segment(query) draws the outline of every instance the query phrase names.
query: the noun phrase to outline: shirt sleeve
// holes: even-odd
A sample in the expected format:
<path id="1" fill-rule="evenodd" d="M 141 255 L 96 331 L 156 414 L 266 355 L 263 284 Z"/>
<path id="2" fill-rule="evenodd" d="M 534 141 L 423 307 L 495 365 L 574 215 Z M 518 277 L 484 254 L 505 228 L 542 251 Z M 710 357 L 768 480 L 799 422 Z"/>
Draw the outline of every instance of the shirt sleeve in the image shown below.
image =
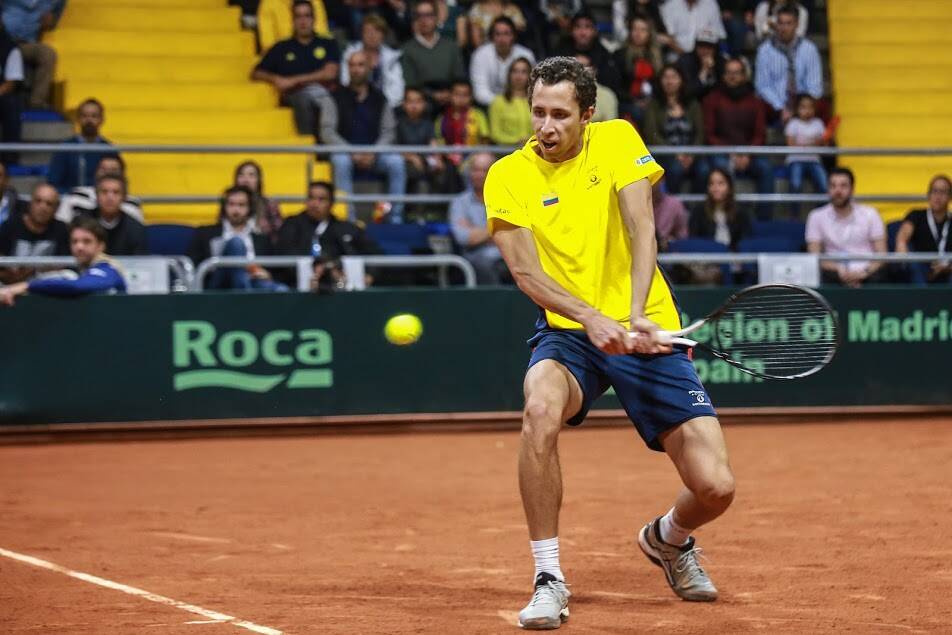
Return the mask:
<path id="1" fill-rule="evenodd" d="M 63 297 L 70 297 L 121 289 L 124 285 L 122 278 L 114 268 L 104 263 L 100 263 L 90 268 L 76 279 L 60 278 L 39 279 L 30 282 L 28 288 L 31 293 Z"/>
<path id="2" fill-rule="evenodd" d="M 874 241 L 882 239 L 885 237 L 885 227 L 880 214 L 875 208 L 869 208 L 870 239 Z"/>
<path id="3" fill-rule="evenodd" d="M 484 188 L 484 199 L 486 207 L 487 221 L 490 233 L 495 233 L 497 225 L 495 221 L 500 220 L 520 227 L 531 228 L 531 223 L 527 208 L 511 190 L 514 183 L 504 177 L 502 171 L 501 162 L 497 162 L 490 168 Z"/>
<path id="4" fill-rule="evenodd" d="M 822 244 L 823 240 L 822 232 L 820 227 L 821 223 L 818 212 L 811 212 L 808 216 L 805 229 L 805 239 L 807 243 L 817 242 Z"/>
<path id="5" fill-rule="evenodd" d="M 631 124 L 626 121 L 617 120 L 608 124 L 600 124 L 606 127 L 605 131 L 607 140 L 612 146 L 606 156 L 612 157 L 612 169 L 613 186 L 616 192 L 632 183 L 645 178 L 653 185 L 665 174 L 663 169 L 650 153 L 644 142 Z"/>
<path id="6" fill-rule="evenodd" d="M 277 46 L 272 46 L 265 54 L 257 65 L 255 70 L 260 70 L 274 74 L 280 74 L 280 70 L 279 66 L 281 53 Z"/>

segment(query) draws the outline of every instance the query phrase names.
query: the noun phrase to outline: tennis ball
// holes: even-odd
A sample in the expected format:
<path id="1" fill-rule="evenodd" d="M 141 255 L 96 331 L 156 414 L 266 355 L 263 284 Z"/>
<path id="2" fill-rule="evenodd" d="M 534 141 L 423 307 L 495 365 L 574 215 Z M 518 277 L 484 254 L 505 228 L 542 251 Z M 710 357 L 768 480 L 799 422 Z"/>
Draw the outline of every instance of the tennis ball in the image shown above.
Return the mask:
<path id="1" fill-rule="evenodd" d="M 418 317 L 412 314 L 399 314 L 390 318 L 385 325 L 384 332 L 386 339 L 391 343 L 397 345 L 408 345 L 417 341 L 421 336 L 423 331 L 423 327 L 422 323 Z"/>

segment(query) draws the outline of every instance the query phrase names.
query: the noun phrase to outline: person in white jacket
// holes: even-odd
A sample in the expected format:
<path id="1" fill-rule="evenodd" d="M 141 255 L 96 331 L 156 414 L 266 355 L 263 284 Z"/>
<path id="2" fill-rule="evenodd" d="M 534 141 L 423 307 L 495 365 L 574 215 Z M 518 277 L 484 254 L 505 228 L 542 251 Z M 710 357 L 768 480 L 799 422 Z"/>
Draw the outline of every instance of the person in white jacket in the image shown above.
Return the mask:
<path id="1" fill-rule="evenodd" d="M 362 20 L 361 41 L 350 44 L 344 51 L 340 74 L 340 83 L 345 86 L 349 86 L 350 78 L 347 62 L 356 51 L 365 51 L 371 67 L 371 84 L 383 93 L 390 107 L 395 108 L 402 103 L 405 87 L 402 67 L 400 61 L 401 52 L 384 44 L 389 29 L 384 19 L 375 14 L 369 14 Z"/>
<path id="2" fill-rule="evenodd" d="M 511 19 L 505 16 L 499 16 L 492 21 L 489 31 L 491 41 L 483 44 L 474 51 L 470 64 L 470 82 L 472 86 L 475 102 L 487 108 L 494 98 L 505 91 L 509 67 L 516 59 L 525 58 L 535 65 L 535 58 L 531 50 L 515 42 L 516 36 L 515 26 Z"/>

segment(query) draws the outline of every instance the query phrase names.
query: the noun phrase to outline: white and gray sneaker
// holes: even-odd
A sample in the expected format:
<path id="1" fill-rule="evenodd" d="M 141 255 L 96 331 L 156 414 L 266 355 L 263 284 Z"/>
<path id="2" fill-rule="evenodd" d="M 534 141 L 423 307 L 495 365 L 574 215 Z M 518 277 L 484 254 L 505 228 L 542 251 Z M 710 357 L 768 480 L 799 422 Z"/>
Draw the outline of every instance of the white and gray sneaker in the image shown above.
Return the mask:
<path id="1" fill-rule="evenodd" d="M 661 537 L 660 517 L 648 523 L 638 534 L 638 543 L 641 549 L 650 561 L 663 569 L 668 583 L 676 595 L 687 601 L 715 601 L 719 595 L 717 590 L 698 561 L 701 549 L 695 547 L 695 539 L 691 536 L 685 545 L 678 547 L 664 542 Z"/>
<path id="2" fill-rule="evenodd" d="M 571 594 L 564 582 L 559 580 L 552 574 L 545 572 L 540 572 L 535 580 L 535 591 L 529 603 L 519 614 L 519 626 L 528 630 L 546 630 L 559 628 L 569 617 L 568 600 Z"/>

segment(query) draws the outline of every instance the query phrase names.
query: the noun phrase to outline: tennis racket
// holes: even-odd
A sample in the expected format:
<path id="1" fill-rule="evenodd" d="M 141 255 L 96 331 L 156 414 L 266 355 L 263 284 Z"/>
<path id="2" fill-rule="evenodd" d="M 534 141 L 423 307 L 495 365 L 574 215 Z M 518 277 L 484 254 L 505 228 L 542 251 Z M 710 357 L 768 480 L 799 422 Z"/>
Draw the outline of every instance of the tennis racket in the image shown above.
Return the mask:
<path id="1" fill-rule="evenodd" d="M 661 333 L 659 339 L 665 341 L 669 335 L 672 344 L 701 348 L 746 373 L 765 379 L 790 380 L 806 377 L 818 372 L 832 361 L 839 345 L 839 328 L 836 314 L 825 299 L 814 290 L 788 284 L 764 284 L 750 287 L 732 295 L 723 305 L 706 317 L 678 331 Z M 694 334 L 694 338 L 684 337 Z"/>

